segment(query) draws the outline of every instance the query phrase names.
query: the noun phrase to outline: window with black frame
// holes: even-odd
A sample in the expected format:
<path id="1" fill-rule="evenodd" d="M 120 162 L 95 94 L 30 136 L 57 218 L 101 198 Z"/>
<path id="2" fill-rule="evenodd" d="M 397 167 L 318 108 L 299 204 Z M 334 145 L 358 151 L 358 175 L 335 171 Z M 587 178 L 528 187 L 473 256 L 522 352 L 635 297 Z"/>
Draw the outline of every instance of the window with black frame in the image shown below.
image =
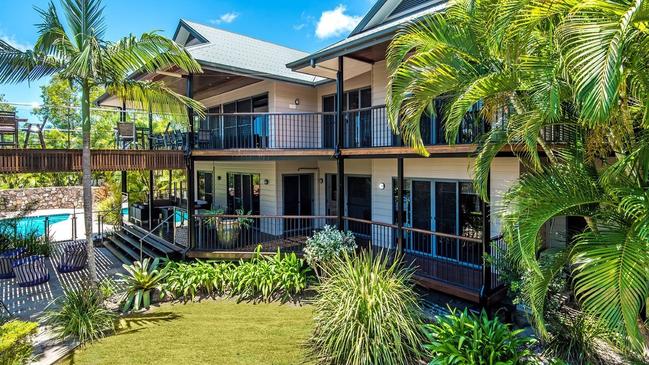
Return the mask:
<path id="1" fill-rule="evenodd" d="M 345 92 L 343 98 L 343 104 L 345 128 L 344 145 L 347 148 L 362 147 L 372 147 L 372 111 L 371 88 L 362 88 L 360 89 L 350 90 Z M 336 95 L 328 95 L 323 97 L 323 112 L 336 112 Z M 325 120 L 335 124 L 335 118 L 332 116 Z"/>
<path id="2" fill-rule="evenodd" d="M 197 171 L 198 189 L 198 194 L 197 198 L 206 202 L 206 207 L 211 208 L 213 204 L 213 173 L 210 171 Z"/>
<path id="3" fill-rule="evenodd" d="M 223 114 L 240 114 L 235 116 L 223 115 L 223 142 L 224 148 L 261 148 L 268 147 L 268 115 L 266 114 L 269 110 L 268 105 L 268 94 L 262 94 L 228 103 L 223 105 Z"/>
<path id="4" fill-rule="evenodd" d="M 246 214 L 260 215 L 260 174 L 242 173 L 229 172 L 227 175 L 227 214 L 235 214 L 237 210 L 241 210 Z"/>

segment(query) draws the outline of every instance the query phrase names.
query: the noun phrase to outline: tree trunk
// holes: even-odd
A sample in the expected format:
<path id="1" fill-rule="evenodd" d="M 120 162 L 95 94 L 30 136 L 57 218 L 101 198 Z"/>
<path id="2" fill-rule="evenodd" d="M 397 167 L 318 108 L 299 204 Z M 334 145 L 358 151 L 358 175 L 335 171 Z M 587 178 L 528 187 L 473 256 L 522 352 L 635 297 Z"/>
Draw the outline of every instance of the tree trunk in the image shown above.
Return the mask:
<path id="1" fill-rule="evenodd" d="M 93 206 L 91 165 L 90 150 L 90 131 L 91 127 L 90 118 L 90 88 L 87 80 L 83 80 L 82 85 L 81 110 L 82 122 L 82 137 L 83 141 L 82 158 L 82 175 L 83 195 L 84 217 L 84 223 L 88 256 L 88 262 L 89 278 L 92 284 L 98 284 L 98 279 L 92 230 L 93 226 L 92 218 Z"/>

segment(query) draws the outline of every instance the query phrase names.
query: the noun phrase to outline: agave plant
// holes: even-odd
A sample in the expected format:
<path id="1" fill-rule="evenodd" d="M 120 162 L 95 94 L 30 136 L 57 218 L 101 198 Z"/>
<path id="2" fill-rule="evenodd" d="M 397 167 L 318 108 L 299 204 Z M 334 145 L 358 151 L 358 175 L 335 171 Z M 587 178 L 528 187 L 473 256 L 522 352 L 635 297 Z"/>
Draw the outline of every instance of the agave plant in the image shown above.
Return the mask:
<path id="1" fill-rule="evenodd" d="M 151 303 L 151 294 L 153 290 L 160 290 L 162 282 L 166 274 L 163 270 L 159 270 L 160 264 L 160 259 L 156 258 L 152 261 L 148 257 L 141 261 L 137 261 L 130 265 L 122 265 L 127 272 L 127 274 L 118 273 L 127 288 L 127 295 L 123 307 L 123 311 L 136 310 L 149 307 Z"/>

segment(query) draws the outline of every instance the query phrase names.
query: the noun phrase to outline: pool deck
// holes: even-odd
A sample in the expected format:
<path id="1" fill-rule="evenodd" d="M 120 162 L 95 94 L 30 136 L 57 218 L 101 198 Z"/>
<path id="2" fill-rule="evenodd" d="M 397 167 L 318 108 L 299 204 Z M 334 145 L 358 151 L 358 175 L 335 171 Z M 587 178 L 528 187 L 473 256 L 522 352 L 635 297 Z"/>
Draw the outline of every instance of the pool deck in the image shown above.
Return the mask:
<path id="1" fill-rule="evenodd" d="M 46 263 L 50 276 L 49 282 L 31 287 L 19 287 L 13 279 L 0 280 L 0 298 L 11 313 L 13 317 L 23 320 L 42 322 L 42 315 L 49 308 L 54 306 L 53 302 L 64 294 L 65 289 L 78 289 L 87 282 L 88 272 L 87 268 L 73 273 L 60 273 L 54 268 L 60 256 L 59 250 L 55 246 L 51 257 L 47 258 Z M 38 335 L 34 338 L 35 352 L 35 364 L 51 364 L 77 345 L 67 340 L 63 342 L 58 339 L 45 327 L 40 326 Z M 124 271 L 119 260 L 104 248 L 96 248 L 97 269 L 100 280 L 107 278 L 117 279 L 116 273 Z M 52 245 L 59 246 L 65 243 L 55 243 Z"/>

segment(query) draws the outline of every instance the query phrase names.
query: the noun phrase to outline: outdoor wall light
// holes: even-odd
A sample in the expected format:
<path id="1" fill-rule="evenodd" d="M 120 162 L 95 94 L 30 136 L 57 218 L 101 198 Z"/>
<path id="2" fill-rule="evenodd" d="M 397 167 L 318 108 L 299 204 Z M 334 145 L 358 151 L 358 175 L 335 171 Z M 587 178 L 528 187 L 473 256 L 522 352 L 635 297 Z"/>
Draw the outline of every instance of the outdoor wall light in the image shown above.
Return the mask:
<path id="1" fill-rule="evenodd" d="M 294 100 L 294 104 L 297 105 L 301 104 L 300 103 L 300 99 L 298 98 L 297 98 Z"/>
<path id="2" fill-rule="evenodd" d="M 220 176 L 221 175 L 217 176 L 217 180 L 219 181 L 223 178 Z"/>
<path id="3" fill-rule="evenodd" d="M 324 179 L 323 178 L 319 178 L 319 183 L 322 184 L 324 183 Z"/>
<path id="4" fill-rule="evenodd" d="M 380 190 L 384 190 L 385 188 L 385 183 L 381 182 L 378 186 Z"/>
<path id="5" fill-rule="evenodd" d="M 268 185 L 269 184 L 269 180 L 268 179 L 264 179 L 263 182 L 264 185 Z"/>

